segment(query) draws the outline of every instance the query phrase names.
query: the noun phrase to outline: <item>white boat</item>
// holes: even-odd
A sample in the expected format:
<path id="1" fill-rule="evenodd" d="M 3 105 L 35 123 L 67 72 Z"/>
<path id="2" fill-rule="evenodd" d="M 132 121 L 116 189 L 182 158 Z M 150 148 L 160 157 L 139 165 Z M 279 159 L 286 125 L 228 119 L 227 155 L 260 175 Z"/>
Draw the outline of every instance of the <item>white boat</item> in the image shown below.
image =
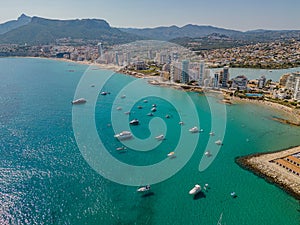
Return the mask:
<path id="1" fill-rule="evenodd" d="M 181 121 L 180 120 L 179 125 L 183 125 L 184 123 L 185 122 Z"/>
<path id="2" fill-rule="evenodd" d="M 137 192 L 144 192 L 149 191 L 151 187 L 149 186 L 151 185 L 145 185 L 147 186 L 143 186 L 137 189 Z"/>
<path id="3" fill-rule="evenodd" d="M 74 100 L 73 99 L 72 104 L 83 104 L 87 102 L 87 100 L 83 98 L 79 98 L 79 99 Z"/>
<path id="4" fill-rule="evenodd" d="M 170 115 L 167 114 L 165 117 L 166 118 L 170 118 Z"/>
<path id="5" fill-rule="evenodd" d="M 171 152 L 167 154 L 168 157 L 172 159 L 172 158 L 176 158 L 175 152 Z"/>
<path id="6" fill-rule="evenodd" d="M 222 141 L 221 140 L 217 140 L 215 143 L 215 144 L 220 145 L 222 145 Z"/>
<path id="7" fill-rule="evenodd" d="M 237 196 L 235 192 L 231 192 L 230 196 L 231 194 L 231 197 L 236 198 Z"/>
<path id="8" fill-rule="evenodd" d="M 204 156 L 211 157 L 212 155 L 210 151 L 206 151 L 204 154 L 206 155 Z"/>
<path id="9" fill-rule="evenodd" d="M 134 119 L 129 122 L 131 126 L 132 125 L 139 125 L 139 120 L 135 119 Z"/>
<path id="10" fill-rule="evenodd" d="M 130 111 L 126 111 L 128 112 L 124 112 L 124 114 L 129 115 L 130 113 Z"/>
<path id="11" fill-rule="evenodd" d="M 113 136 L 119 140 L 127 140 L 132 138 L 132 133 L 128 131 L 123 131 L 120 133 Z"/>
<path id="12" fill-rule="evenodd" d="M 103 95 L 107 95 L 108 93 L 103 91 L 99 94 Z"/>
<path id="13" fill-rule="evenodd" d="M 156 112 L 156 107 L 154 107 L 150 110 L 153 112 Z"/>
<path id="14" fill-rule="evenodd" d="M 145 100 L 142 101 L 145 103 L 147 103 L 149 101 L 145 99 Z"/>
<path id="15" fill-rule="evenodd" d="M 122 99 L 126 98 L 126 95 L 122 95 L 121 97 Z"/>
<path id="16" fill-rule="evenodd" d="M 153 116 L 155 114 L 151 113 L 148 113 L 147 116 Z"/>
<path id="17" fill-rule="evenodd" d="M 165 138 L 163 134 L 160 135 L 155 137 L 157 140 L 164 140 Z"/>
<path id="18" fill-rule="evenodd" d="M 196 184 L 189 192 L 190 195 L 194 195 L 200 192 L 201 190 L 201 186 L 198 184 Z"/>
<path id="19" fill-rule="evenodd" d="M 122 111 L 122 107 L 117 107 L 116 109 L 120 111 L 121 109 Z"/>
<path id="20" fill-rule="evenodd" d="M 120 151 L 128 149 L 124 146 L 116 148 L 117 151 Z"/>
<path id="21" fill-rule="evenodd" d="M 214 132 L 210 132 L 209 134 L 210 136 L 214 136 L 216 134 Z"/>
<path id="22" fill-rule="evenodd" d="M 196 126 L 194 127 L 188 130 L 192 133 L 198 133 L 199 131 L 199 130 Z"/>

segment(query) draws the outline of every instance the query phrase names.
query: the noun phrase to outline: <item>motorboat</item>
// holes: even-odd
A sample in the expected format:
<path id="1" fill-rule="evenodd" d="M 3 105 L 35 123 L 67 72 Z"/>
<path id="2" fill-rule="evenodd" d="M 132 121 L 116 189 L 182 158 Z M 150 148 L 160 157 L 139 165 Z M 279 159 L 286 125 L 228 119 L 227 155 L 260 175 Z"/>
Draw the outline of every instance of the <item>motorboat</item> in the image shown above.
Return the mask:
<path id="1" fill-rule="evenodd" d="M 153 116 L 155 114 L 151 113 L 148 113 L 147 116 Z"/>
<path id="2" fill-rule="evenodd" d="M 210 136 L 214 136 L 216 134 L 214 132 L 210 132 L 209 134 Z"/>
<path id="3" fill-rule="evenodd" d="M 108 93 L 103 91 L 99 94 L 103 95 L 107 95 Z"/>
<path id="4" fill-rule="evenodd" d="M 180 120 L 179 125 L 183 125 L 184 123 L 185 122 L 181 121 Z"/>
<path id="5" fill-rule="evenodd" d="M 125 113 L 124 111 L 124 114 L 129 115 L 130 113 L 130 111 L 126 111 Z"/>
<path id="6" fill-rule="evenodd" d="M 215 143 L 215 144 L 220 145 L 222 145 L 222 141 L 221 140 L 217 140 Z"/>
<path id="7" fill-rule="evenodd" d="M 235 192 L 231 192 L 230 194 L 232 198 L 236 198 L 237 196 Z"/>
<path id="8" fill-rule="evenodd" d="M 141 106 L 136 107 L 139 109 L 140 109 L 144 108 Z"/>
<path id="9" fill-rule="evenodd" d="M 158 105 L 154 104 L 153 103 L 152 107 L 156 107 Z"/>
<path id="10" fill-rule="evenodd" d="M 174 151 L 169 153 L 166 155 L 170 158 L 176 158 L 175 152 Z"/>
<path id="11" fill-rule="evenodd" d="M 209 187 L 207 183 L 206 183 L 203 188 L 206 192 L 207 190 L 208 188 L 209 190 Z"/>
<path id="12" fill-rule="evenodd" d="M 205 156 L 209 157 L 213 156 L 212 155 L 210 151 L 206 151 L 204 154 Z"/>
<path id="13" fill-rule="evenodd" d="M 122 95 L 121 97 L 122 99 L 126 98 L 126 95 Z"/>
<path id="14" fill-rule="evenodd" d="M 192 133 L 198 133 L 199 131 L 199 129 L 195 126 L 192 128 L 188 130 Z"/>
<path id="15" fill-rule="evenodd" d="M 139 120 L 135 119 L 134 119 L 129 122 L 131 126 L 132 125 L 139 125 Z"/>
<path id="16" fill-rule="evenodd" d="M 119 140 L 127 140 L 132 138 L 133 137 L 131 132 L 127 131 L 123 131 L 120 133 L 113 136 Z"/>
<path id="17" fill-rule="evenodd" d="M 87 102 L 87 100 L 83 98 L 79 98 L 79 99 L 74 100 L 73 99 L 72 104 L 83 104 Z"/>
<path id="18" fill-rule="evenodd" d="M 145 100 L 142 101 L 145 103 L 147 103 L 149 101 L 145 99 Z"/>
<path id="19" fill-rule="evenodd" d="M 95 87 L 95 84 L 91 84 L 91 87 Z"/>
<path id="20" fill-rule="evenodd" d="M 124 146 L 116 148 L 117 151 L 122 151 L 128 149 Z"/>
<path id="21" fill-rule="evenodd" d="M 201 190 L 201 186 L 198 184 L 196 184 L 189 192 L 190 195 L 194 195 L 200 192 Z"/>
<path id="22" fill-rule="evenodd" d="M 122 107 L 117 107 L 116 109 L 120 111 L 121 109 L 122 111 Z"/>
<path id="23" fill-rule="evenodd" d="M 164 140 L 165 138 L 163 134 L 160 135 L 155 137 L 157 140 Z"/>
<path id="24" fill-rule="evenodd" d="M 157 111 L 156 107 L 154 107 L 150 110 L 153 112 L 156 112 Z"/>
<path id="25" fill-rule="evenodd" d="M 151 185 L 145 185 L 147 186 L 143 186 L 137 189 L 137 192 L 145 192 L 149 191 L 151 187 L 149 186 Z"/>
<path id="26" fill-rule="evenodd" d="M 170 115 L 167 114 L 165 117 L 166 118 L 170 118 Z"/>

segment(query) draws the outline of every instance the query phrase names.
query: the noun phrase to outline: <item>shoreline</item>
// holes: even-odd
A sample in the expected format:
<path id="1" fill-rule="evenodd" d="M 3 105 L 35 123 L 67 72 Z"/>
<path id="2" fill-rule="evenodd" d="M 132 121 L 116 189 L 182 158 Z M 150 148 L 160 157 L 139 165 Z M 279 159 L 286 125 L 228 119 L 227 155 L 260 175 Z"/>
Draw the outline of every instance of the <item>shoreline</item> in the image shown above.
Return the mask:
<path id="1" fill-rule="evenodd" d="M 300 145 L 295 147 L 291 147 L 287 149 L 265 153 L 257 153 L 245 156 L 237 157 L 235 158 L 235 162 L 242 168 L 253 173 L 254 174 L 262 178 L 269 183 L 277 186 L 295 198 L 295 199 L 300 200 L 300 177 L 289 172 L 285 169 L 277 165 L 273 162 L 269 162 L 275 159 L 286 157 L 286 156 L 300 152 Z"/>
<path id="2" fill-rule="evenodd" d="M 230 105 L 235 104 L 241 104 L 248 103 L 255 104 L 277 110 L 282 113 L 285 113 L 287 119 L 283 118 L 277 118 L 279 117 L 271 118 L 275 121 L 285 124 L 296 126 L 300 126 L 300 110 L 290 108 L 290 107 L 269 101 L 264 100 L 248 99 L 249 98 L 244 99 L 238 98 L 233 96 L 228 98 L 224 97 L 224 92 L 220 90 L 209 90 L 196 86 L 190 86 L 178 83 L 162 82 L 155 80 L 156 77 L 142 74 L 143 73 L 131 72 L 131 73 L 123 70 L 123 67 L 112 64 L 102 64 L 89 61 L 74 61 L 70 59 L 62 58 L 57 58 L 35 57 L 12 57 L 15 58 L 33 58 L 46 59 L 65 62 L 91 66 L 95 66 L 101 69 L 108 70 L 128 76 L 132 76 L 136 78 L 149 79 L 148 82 L 149 84 L 164 87 L 173 88 L 179 90 L 191 92 L 202 93 L 206 95 L 211 93 L 215 94 L 219 94 L 223 93 L 223 100 L 220 101 L 221 103 Z"/>
<path id="3" fill-rule="evenodd" d="M 290 107 L 277 103 L 265 100 L 247 99 L 241 99 L 236 97 L 232 97 L 231 100 L 233 104 L 254 104 L 272 109 L 284 114 L 286 118 L 282 118 L 274 117 L 272 119 L 278 122 L 285 124 L 296 126 L 300 126 L 300 110 L 298 109 L 294 109 Z"/>

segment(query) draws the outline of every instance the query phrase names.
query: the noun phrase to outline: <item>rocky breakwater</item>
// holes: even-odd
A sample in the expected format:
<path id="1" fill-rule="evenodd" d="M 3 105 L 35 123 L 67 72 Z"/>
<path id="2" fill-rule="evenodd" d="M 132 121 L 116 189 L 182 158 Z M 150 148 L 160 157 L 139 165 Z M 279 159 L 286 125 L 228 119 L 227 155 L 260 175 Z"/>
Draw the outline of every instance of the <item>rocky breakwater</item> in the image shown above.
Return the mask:
<path id="1" fill-rule="evenodd" d="M 300 152 L 300 146 L 292 148 L 271 153 L 262 153 L 250 155 L 242 157 L 237 157 L 235 160 L 238 165 L 245 169 L 250 171 L 259 176 L 263 178 L 268 182 L 274 184 L 278 186 L 297 199 L 300 200 L 300 176 L 292 173 L 286 169 L 276 164 L 274 160 L 280 159 Z"/>

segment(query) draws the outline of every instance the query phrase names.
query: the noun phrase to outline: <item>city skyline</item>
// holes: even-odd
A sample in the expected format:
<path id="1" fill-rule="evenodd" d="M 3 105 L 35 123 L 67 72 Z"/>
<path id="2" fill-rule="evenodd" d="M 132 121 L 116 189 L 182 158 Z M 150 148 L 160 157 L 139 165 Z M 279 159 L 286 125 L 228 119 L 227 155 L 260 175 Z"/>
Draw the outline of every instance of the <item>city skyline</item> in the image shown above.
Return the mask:
<path id="1" fill-rule="evenodd" d="M 300 2 L 296 0 L 288 0 L 284 2 L 261 1 L 255 0 L 251 1 L 241 1 L 233 0 L 223 1 L 219 0 L 211 1 L 200 1 L 186 0 L 188 1 L 170 0 L 162 1 L 154 0 L 150 3 L 145 1 L 130 0 L 125 2 L 120 0 L 105 1 L 99 0 L 90 0 L 89 3 L 75 0 L 49 1 L 29 0 L 25 2 L 20 0 L 6 1 L 5 6 L 0 9 L 1 14 L 0 23 L 14 20 L 23 13 L 30 16 L 36 16 L 51 19 L 72 19 L 95 18 L 103 19 L 110 23 L 111 26 L 118 27 L 150 28 L 154 27 L 175 25 L 180 27 L 188 24 L 207 25 L 243 31 L 259 29 L 278 30 L 300 30 L 300 25 L 298 22 L 300 19 L 300 15 L 297 11 L 300 7 Z"/>

